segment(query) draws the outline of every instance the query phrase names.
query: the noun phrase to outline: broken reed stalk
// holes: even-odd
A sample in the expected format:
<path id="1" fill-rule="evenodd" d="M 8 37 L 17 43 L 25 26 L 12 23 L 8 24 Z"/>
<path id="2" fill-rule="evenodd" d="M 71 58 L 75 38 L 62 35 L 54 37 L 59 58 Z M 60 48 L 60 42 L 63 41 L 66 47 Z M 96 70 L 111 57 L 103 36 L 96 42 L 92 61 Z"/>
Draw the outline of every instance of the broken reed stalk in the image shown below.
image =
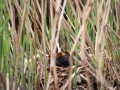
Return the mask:
<path id="1" fill-rule="evenodd" d="M 83 19 L 82 17 L 83 21 L 82 24 L 80 28 L 77 36 L 72 48 L 70 54 L 70 58 L 73 52 L 74 52 L 78 41 L 79 41 L 80 35 L 82 36 L 82 45 L 81 52 L 84 54 L 84 45 L 85 41 L 84 38 L 86 37 L 81 35 L 82 32 L 85 33 L 84 29 L 85 31 L 85 25 L 89 14 L 91 10 L 91 5 L 94 1 L 95 0 L 89 1 L 91 0 L 88 0 L 83 12 Z M 72 62 L 74 61 L 71 61 L 72 59 L 70 61 L 70 69 L 69 73 L 70 71 L 69 76 L 69 81 L 68 90 L 71 90 L 71 82 L 72 68 L 71 70 L 72 66 Z M 82 54 L 82 58 L 84 58 L 84 55 L 83 56 Z M 85 61 L 84 60 L 84 62 L 85 62 Z"/>
<path id="2" fill-rule="evenodd" d="M 55 89 L 58 89 L 57 78 L 56 70 L 55 59 L 55 53 L 54 49 L 56 45 L 55 35 L 57 24 L 57 23 L 59 16 L 59 12 L 61 1 L 61 0 L 57 1 L 56 2 L 56 7 L 55 12 L 55 16 L 54 20 L 52 24 L 53 25 L 52 30 L 52 36 L 50 44 L 51 42 L 51 56 L 50 60 L 51 58 L 50 69 L 51 74 L 53 70 L 54 81 L 54 85 Z"/>

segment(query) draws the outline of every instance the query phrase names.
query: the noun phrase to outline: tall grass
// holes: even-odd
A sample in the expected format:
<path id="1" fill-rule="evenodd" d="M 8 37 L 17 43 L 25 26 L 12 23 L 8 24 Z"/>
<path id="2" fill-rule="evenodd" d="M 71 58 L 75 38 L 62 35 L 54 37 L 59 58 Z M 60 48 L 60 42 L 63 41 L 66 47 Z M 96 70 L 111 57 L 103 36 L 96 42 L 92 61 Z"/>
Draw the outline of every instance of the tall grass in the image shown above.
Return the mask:
<path id="1" fill-rule="evenodd" d="M 112 0 L 55 0 L 33 0 L 35 1 L 29 0 L 0 0 L 0 90 L 53 90 L 60 90 L 67 89 L 69 90 L 74 89 L 79 90 L 83 89 L 92 90 L 120 90 L 120 31 L 119 8 L 120 6 L 118 1 Z M 56 56 L 56 52 L 61 52 L 66 50 L 70 52 L 70 67 L 60 67 L 56 66 L 56 61 L 55 63 Z M 48 57 L 50 54 L 50 65 L 48 62 Z M 79 56 L 82 60 L 77 60 Z"/>

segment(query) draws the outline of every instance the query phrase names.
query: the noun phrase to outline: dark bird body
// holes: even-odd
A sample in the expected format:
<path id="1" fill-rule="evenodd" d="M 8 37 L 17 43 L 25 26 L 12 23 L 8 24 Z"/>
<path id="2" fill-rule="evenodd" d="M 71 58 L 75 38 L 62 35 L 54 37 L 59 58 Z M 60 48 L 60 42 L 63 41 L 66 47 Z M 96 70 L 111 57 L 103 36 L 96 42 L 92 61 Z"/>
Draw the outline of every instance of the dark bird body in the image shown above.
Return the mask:
<path id="1" fill-rule="evenodd" d="M 69 66 L 69 61 L 70 55 L 68 51 L 63 52 L 57 53 L 56 58 L 56 65 L 59 66 L 65 67 Z"/>
<path id="2" fill-rule="evenodd" d="M 63 51 L 65 52 L 60 52 L 56 53 L 56 61 L 55 59 L 56 66 L 64 67 L 68 67 L 70 62 L 70 53 L 67 51 Z M 49 61 L 48 61 L 50 65 L 50 56 L 49 58 Z M 82 58 L 78 57 L 79 60 Z"/>

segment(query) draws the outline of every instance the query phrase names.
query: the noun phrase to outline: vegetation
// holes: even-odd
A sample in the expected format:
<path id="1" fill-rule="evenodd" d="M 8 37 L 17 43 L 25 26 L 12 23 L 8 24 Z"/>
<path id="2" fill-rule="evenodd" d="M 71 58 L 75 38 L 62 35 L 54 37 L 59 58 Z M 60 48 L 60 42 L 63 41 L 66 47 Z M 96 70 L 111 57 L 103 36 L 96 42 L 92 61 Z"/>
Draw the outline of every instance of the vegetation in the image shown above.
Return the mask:
<path id="1" fill-rule="evenodd" d="M 120 28 L 120 4 L 118 0 L 0 0 L 0 90 L 72 90 L 120 90 Z M 70 55 L 69 59 L 70 67 L 64 67 L 56 66 L 56 53 L 64 51 L 69 51 Z M 82 59 L 80 61 L 78 57 Z"/>

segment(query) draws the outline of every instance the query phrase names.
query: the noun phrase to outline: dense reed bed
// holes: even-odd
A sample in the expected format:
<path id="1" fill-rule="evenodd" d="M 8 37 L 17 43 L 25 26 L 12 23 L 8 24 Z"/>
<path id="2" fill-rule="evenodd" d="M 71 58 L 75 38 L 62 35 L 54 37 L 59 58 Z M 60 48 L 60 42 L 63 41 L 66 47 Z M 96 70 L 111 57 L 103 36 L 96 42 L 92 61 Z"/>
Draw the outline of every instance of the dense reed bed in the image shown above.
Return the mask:
<path id="1" fill-rule="evenodd" d="M 0 0 L 0 90 L 120 90 L 120 4 L 119 0 Z M 57 65 L 58 56 L 62 57 L 66 56 L 65 60 L 69 61 L 69 66 L 64 67 L 63 64 L 67 65 L 64 62 Z"/>

